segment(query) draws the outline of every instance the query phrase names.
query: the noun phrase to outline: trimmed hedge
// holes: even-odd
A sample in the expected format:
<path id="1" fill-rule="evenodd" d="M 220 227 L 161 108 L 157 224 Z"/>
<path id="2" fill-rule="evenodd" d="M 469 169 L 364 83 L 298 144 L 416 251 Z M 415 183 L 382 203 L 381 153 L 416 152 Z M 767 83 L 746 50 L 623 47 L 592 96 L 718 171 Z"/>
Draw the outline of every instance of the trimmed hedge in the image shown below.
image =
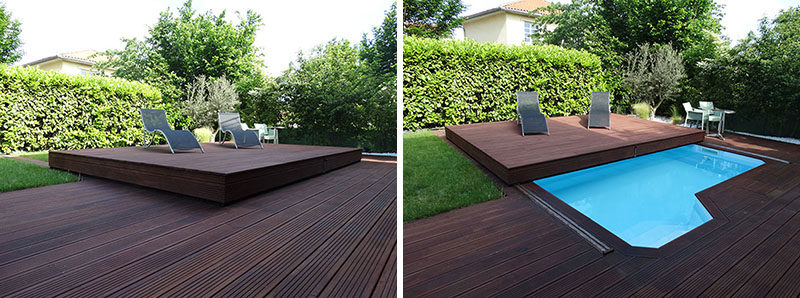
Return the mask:
<path id="1" fill-rule="evenodd" d="M 507 46 L 495 43 L 480 43 L 473 41 L 435 40 L 404 36 L 403 98 L 404 128 L 410 130 L 468 123 L 510 120 L 516 119 L 516 91 L 539 91 L 543 113 L 549 116 L 583 114 L 588 111 L 591 91 L 605 91 L 607 87 L 602 72 L 600 58 L 585 51 L 572 50 L 550 45 Z"/>
<path id="2" fill-rule="evenodd" d="M 93 76 L 76 76 L 50 71 L 43 71 L 33 67 L 11 67 L 0 64 L 0 152 L 74 149 L 125 146 L 140 144 L 143 140 L 143 131 L 138 107 L 163 108 L 168 110 L 173 121 L 178 114 L 162 101 L 161 93 L 156 89 L 147 85 L 122 79 Z"/>

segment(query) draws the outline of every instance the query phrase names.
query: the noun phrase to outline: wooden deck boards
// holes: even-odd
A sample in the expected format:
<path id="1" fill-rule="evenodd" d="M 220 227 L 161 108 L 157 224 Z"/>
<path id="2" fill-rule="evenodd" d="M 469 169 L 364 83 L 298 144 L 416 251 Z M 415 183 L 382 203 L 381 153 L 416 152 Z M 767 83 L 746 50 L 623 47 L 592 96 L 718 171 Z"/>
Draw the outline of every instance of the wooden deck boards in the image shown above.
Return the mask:
<path id="1" fill-rule="evenodd" d="M 506 197 L 417 221 L 404 224 L 405 259 L 404 277 L 404 294 L 410 297 L 437 297 L 461 294 L 480 296 L 508 295 L 517 296 L 529 295 L 543 297 L 561 296 L 646 297 L 660 296 L 683 297 L 701 296 L 774 297 L 796 297 L 800 292 L 800 225 L 800 164 L 767 160 L 765 165 L 703 191 L 699 194 L 714 202 L 727 218 L 727 222 L 717 226 L 701 226 L 702 236 L 685 240 L 668 254 L 648 257 L 626 254 L 618 249 L 604 256 L 566 227 L 557 222 L 513 187 L 504 187 Z M 738 135 L 728 134 L 723 145 L 744 150 L 759 148 L 761 153 L 787 160 L 800 160 L 800 146 L 783 144 L 771 149 L 774 142 Z M 717 139 L 706 139 L 709 144 L 720 144 Z M 521 233 L 507 232 L 514 230 L 525 230 Z"/>
<path id="2" fill-rule="evenodd" d="M 327 172 L 361 160 L 361 150 L 356 148 L 277 144 L 265 144 L 263 149 L 252 147 L 236 149 L 231 144 L 203 143 L 205 153 L 195 151 L 181 151 L 171 155 L 167 146 L 155 146 L 150 148 L 130 147 L 59 151 L 51 151 L 49 161 L 50 167 L 154 188 L 224 203 L 229 203 L 261 192 Z"/>
<path id="3" fill-rule="evenodd" d="M 248 295 L 319 295 L 323 293 L 341 293 L 346 296 L 396 296 L 394 280 L 396 255 L 396 164 L 389 162 L 369 162 L 365 161 L 224 206 L 168 192 L 96 178 L 88 178 L 80 182 L 24 190 L 0 194 L 0 204 L 10 203 L 18 206 L 10 210 L 0 208 L 0 220 L 14 224 L 14 230 L 3 228 L 0 233 L 0 297 L 45 297 L 59 295 L 83 297 L 98 296 L 150 296 L 165 295 L 182 297 Z"/>
<path id="4" fill-rule="evenodd" d="M 446 127 L 446 137 L 472 157 L 491 171 L 507 184 L 514 184 L 580 169 L 644 154 L 702 141 L 705 135 L 702 131 L 620 115 L 611 114 L 612 129 L 598 128 L 586 129 L 586 116 L 573 116 L 547 118 L 551 135 L 521 135 L 519 126 L 513 121 L 471 124 Z"/>

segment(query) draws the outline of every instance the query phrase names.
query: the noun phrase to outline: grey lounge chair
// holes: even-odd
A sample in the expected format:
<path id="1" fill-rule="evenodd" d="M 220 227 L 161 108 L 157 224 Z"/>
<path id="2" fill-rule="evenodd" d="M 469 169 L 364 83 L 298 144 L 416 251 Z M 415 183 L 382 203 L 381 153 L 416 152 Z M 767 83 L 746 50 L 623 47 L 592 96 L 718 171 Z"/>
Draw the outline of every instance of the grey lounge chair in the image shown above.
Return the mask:
<path id="1" fill-rule="evenodd" d="M 165 111 L 161 109 L 140 109 L 144 128 L 147 132 L 153 134 L 153 139 L 143 147 L 149 148 L 155 140 L 156 132 L 160 132 L 166 139 L 172 154 L 174 154 L 176 150 L 185 150 L 200 149 L 204 154 L 204 151 L 195 137 L 192 133 L 186 130 L 173 130 L 170 126 L 167 119 Z"/>
<path id="2" fill-rule="evenodd" d="M 539 105 L 539 96 L 537 92 L 516 92 L 517 100 L 517 108 L 518 120 L 521 125 L 522 136 L 529 134 L 544 133 L 550 135 L 546 117 L 541 112 Z"/>
<path id="3" fill-rule="evenodd" d="M 259 139 L 258 133 L 253 130 L 243 130 L 241 123 L 239 113 L 218 113 L 218 115 L 220 130 L 223 134 L 221 144 L 225 143 L 225 134 L 229 132 L 232 136 L 236 150 L 241 146 L 260 146 L 262 150 L 263 147 Z"/>
<path id="4" fill-rule="evenodd" d="M 587 128 L 596 127 L 605 127 L 610 129 L 610 106 L 609 102 L 610 92 L 592 92 L 591 97 L 591 101 L 588 115 Z"/>

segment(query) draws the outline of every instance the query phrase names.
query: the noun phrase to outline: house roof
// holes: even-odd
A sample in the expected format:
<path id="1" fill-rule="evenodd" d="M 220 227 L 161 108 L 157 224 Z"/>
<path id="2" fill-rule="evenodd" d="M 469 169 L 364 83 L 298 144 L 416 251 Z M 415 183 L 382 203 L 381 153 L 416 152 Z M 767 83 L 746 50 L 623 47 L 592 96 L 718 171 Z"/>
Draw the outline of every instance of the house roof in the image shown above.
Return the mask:
<path id="1" fill-rule="evenodd" d="M 516 14 L 528 16 L 534 11 L 539 8 L 545 7 L 551 4 L 550 2 L 543 0 L 522 0 L 504 4 L 498 7 L 493 8 L 470 15 L 465 17 L 468 20 L 478 18 L 487 15 L 492 14 L 499 11 L 503 11 Z M 539 15 L 539 13 L 534 13 L 534 15 Z"/>
<path id="2" fill-rule="evenodd" d="M 105 61 L 109 58 L 103 55 L 96 55 L 100 52 L 93 50 L 83 50 L 74 52 L 62 53 L 52 56 L 47 57 L 23 64 L 23 66 L 28 66 L 41 64 L 49 61 L 57 59 L 61 59 L 78 63 L 88 65 L 92 65 L 98 62 Z"/>
<path id="3" fill-rule="evenodd" d="M 511 10 L 515 10 L 523 12 L 529 13 L 536 10 L 536 9 L 545 7 L 550 5 L 551 3 L 547 1 L 543 0 L 524 0 L 508 3 L 501 6 Z"/>

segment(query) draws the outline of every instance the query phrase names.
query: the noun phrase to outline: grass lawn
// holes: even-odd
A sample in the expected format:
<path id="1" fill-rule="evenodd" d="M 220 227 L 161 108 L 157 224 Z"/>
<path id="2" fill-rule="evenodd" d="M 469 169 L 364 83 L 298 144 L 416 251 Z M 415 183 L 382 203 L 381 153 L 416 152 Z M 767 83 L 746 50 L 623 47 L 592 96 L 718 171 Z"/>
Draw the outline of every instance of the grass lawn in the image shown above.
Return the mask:
<path id="1" fill-rule="evenodd" d="M 403 220 L 408 221 L 430 216 L 450 210 L 460 208 L 501 197 L 502 192 L 486 176 L 465 157 L 431 132 L 423 131 L 404 135 L 403 172 Z"/>
<path id="2" fill-rule="evenodd" d="M 12 155 L 30 158 L 39 160 L 47 162 L 48 160 L 48 151 L 41 151 L 37 152 L 30 152 L 16 153 L 12 153 Z"/>
<path id="3" fill-rule="evenodd" d="M 0 158 L 0 192 L 3 192 L 34 187 L 78 181 L 77 177 L 68 173 L 54 170 L 46 168 L 26 162 L 14 160 L 10 158 Z"/>

